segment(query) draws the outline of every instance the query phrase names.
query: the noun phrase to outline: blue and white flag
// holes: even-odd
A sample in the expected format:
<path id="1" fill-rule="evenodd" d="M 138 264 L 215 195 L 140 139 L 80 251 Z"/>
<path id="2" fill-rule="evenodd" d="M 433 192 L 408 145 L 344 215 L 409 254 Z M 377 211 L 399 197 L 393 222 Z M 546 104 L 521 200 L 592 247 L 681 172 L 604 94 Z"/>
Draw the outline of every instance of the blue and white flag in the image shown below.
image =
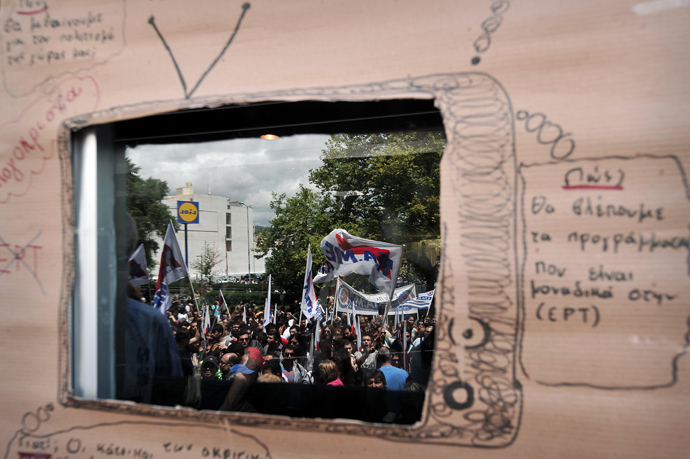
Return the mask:
<path id="1" fill-rule="evenodd" d="M 308 320 L 311 320 L 314 316 L 319 315 L 320 306 L 315 291 L 312 273 L 312 258 L 310 249 L 310 245 L 308 249 L 306 268 L 303 287 L 303 291 L 301 305 L 301 310 Z"/>
<path id="2" fill-rule="evenodd" d="M 162 252 L 158 278 L 153 301 L 153 306 L 163 314 L 165 314 L 171 304 L 172 300 L 169 293 L 168 286 L 178 280 L 188 277 L 188 271 L 178 243 L 172 222 L 170 222 L 167 229 Z"/>
<path id="3" fill-rule="evenodd" d="M 433 301 L 435 290 L 432 290 L 421 294 L 415 298 L 413 298 L 399 305 L 396 309 L 402 312 L 408 312 L 415 309 L 428 309 Z"/>

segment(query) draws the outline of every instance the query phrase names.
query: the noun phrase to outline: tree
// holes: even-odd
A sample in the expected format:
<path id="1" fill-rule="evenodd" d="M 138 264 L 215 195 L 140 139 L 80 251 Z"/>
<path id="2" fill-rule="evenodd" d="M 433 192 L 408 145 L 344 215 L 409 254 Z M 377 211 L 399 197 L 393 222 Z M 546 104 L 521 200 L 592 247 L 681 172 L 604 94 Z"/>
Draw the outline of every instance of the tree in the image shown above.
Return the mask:
<path id="1" fill-rule="evenodd" d="M 133 164 L 130 159 L 126 157 L 127 173 L 127 209 L 137 225 L 139 239 L 138 243 L 144 243 L 148 267 L 151 269 L 157 264 L 152 255 L 159 249 L 159 245 L 154 238 L 156 235 L 160 239 L 164 239 L 168 224 L 172 220 L 176 230 L 180 227 L 166 205 L 161 202 L 168 192 L 168 186 L 166 182 L 158 179 L 150 178 L 144 179 L 139 174 L 140 168 Z"/>
<path id="2" fill-rule="evenodd" d="M 346 215 L 360 222 L 363 237 L 384 240 L 394 243 L 402 243 L 440 237 L 440 211 L 439 206 L 440 184 L 440 161 L 445 145 L 445 138 L 441 132 L 413 132 L 406 133 L 363 135 L 342 134 L 332 136 L 322 154 L 323 166 L 311 171 L 309 180 L 324 193 L 332 193 L 335 197 L 334 210 L 337 214 Z"/>
<path id="3" fill-rule="evenodd" d="M 203 283 L 204 279 L 208 283 L 212 282 L 213 269 L 222 259 L 221 252 L 215 246 L 205 242 L 200 254 L 198 254 L 195 260 L 192 264 L 191 267 L 199 272 Z"/>
<path id="4" fill-rule="evenodd" d="M 446 143 L 443 132 L 412 132 L 406 133 L 364 135 L 343 134 L 331 136 L 322 154 L 323 166 L 311 171 L 310 182 L 317 186 L 321 191 L 335 196 L 332 211 L 336 220 L 346 219 L 358 222 L 360 230 L 358 236 L 399 244 L 420 243 L 431 249 L 440 245 L 433 242 L 440 240 L 440 162 Z M 438 269 L 428 262 L 428 257 L 407 257 L 414 271 L 426 280 L 429 285 L 433 285 Z"/>
<path id="5" fill-rule="evenodd" d="M 399 244 L 421 243 L 433 249 L 440 237 L 440 161 L 445 145 L 445 138 L 442 132 L 413 132 L 407 133 L 360 135 L 345 134 L 332 136 L 322 153 L 323 166 L 310 171 L 309 181 L 318 188 L 317 192 L 301 186 L 296 196 L 275 195 L 271 204 L 276 216 L 259 236 L 260 256 L 267 256 L 266 263 L 267 271 L 286 288 L 301 289 L 307 246 L 311 244 L 315 270 L 322 260 L 318 247 L 322 238 L 335 228 L 340 227 L 357 236 Z M 411 266 L 410 271 L 433 285 L 437 268 L 418 256 L 407 260 Z"/>
<path id="6" fill-rule="evenodd" d="M 295 196 L 289 198 L 284 194 L 278 195 L 274 194 L 270 205 L 276 215 L 270 222 L 270 226 L 260 230 L 257 236 L 256 257 L 266 256 L 266 269 L 273 277 L 273 282 L 289 291 L 296 292 L 301 291 L 307 256 L 307 249 L 311 243 L 313 261 L 317 270 L 322 258 L 319 249 L 320 241 L 337 225 L 341 225 L 347 229 L 354 229 L 355 225 L 335 219 L 332 210 L 333 198 L 326 194 L 318 193 L 301 185 Z"/>

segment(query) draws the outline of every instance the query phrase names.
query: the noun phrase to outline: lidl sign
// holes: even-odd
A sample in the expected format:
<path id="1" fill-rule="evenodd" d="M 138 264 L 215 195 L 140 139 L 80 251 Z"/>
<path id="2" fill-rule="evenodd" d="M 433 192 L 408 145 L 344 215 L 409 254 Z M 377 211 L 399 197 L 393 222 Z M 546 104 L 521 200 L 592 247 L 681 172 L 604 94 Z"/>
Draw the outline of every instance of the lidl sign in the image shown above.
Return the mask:
<path id="1" fill-rule="evenodd" d="M 199 206 L 198 202 L 188 201 L 177 201 L 177 211 L 178 223 L 189 224 L 199 224 Z"/>

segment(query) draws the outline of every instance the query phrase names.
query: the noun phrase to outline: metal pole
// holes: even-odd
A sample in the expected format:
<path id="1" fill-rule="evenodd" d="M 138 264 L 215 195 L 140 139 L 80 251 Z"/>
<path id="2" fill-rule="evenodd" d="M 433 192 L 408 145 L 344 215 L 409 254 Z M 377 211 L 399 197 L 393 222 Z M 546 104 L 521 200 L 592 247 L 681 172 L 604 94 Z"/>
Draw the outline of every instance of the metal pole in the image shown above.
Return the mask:
<path id="1" fill-rule="evenodd" d="M 188 234 L 187 230 L 188 224 L 186 223 L 184 224 L 185 234 L 185 259 L 187 270 L 189 270 L 188 255 Z"/>
<path id="2" fill-rule="evenodd" d="M 246 207 L 247 212 L 247 216 L 248 236 L 248 283 L 250 282 L 251 278 L 251 264 L 250 247 L 250 243 L 251 241 L 250 236 L 249 217 L 248 210 L 250 206 Z"/>
<path id="3" fill-rule="evenodd" d="M 251 279 L 251 257 L 250 253 L 251 243 L 249 214 L 248 211 L 252 206 L 247 204 L 243 202 L 239 202 L 240 205 L 245 207 L 247 212 L 247 227 L 248 239 L 247 243 L 248 257 L 248 285 Z"/>
<path id="4" fill-rule="evenodd" d="M 255 265 L 256 263 L 256 259 L 253 259 L 253 272 L 255 276 L 256 274 L 256 269 Z M 253 230 L 255 227 L 255 219 L 252 215 L 252 235 L 253 237 Z M 253 238 L 252 236 L 251 239 L 253 245 Z"/>

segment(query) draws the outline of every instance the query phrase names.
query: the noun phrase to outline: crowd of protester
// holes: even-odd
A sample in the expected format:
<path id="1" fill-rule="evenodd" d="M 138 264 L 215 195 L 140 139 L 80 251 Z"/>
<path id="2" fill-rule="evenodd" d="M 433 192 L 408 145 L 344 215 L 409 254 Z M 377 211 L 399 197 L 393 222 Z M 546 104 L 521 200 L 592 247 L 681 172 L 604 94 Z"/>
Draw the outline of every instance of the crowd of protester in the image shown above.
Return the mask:
<path id="1" fill-rule="evenodd" d="M 263 309 L 251 304 L 240 304 L 228 307 L 217 303 L 210 306 L 211 325 L 208 331 L 203 330 L 203 308 L 197 309 L 193 301 L 176 299 L 167 312 L 167 321 L 177 349 L 181 374 L 186 378 L 185 394 L 187 405 L 224 411 L 266 412 L 262 407 L 267 396 L 275 400 L 276 394 L 296 394 L 294 385 L 289 393 L 279 388 L 279 384 L 300 385 L 301 394 L 307 385 L 325 387 L 331 399 L 338 400 L 339 396 L 360 398 L 363 414 L 353 416 L 375 422 L 416 422 L 421 414 L 421 402 L 430 374 L 433 351 L 435 319 L 429 316 L 419 319 L 414 315 L 406 316 L 405 321 L 384 328 L 382 317 L 361 315 L 359 329 L 361 346 L 358 347 L 357 328 L 348 324 L 346 313 L 319 324 L 300 315 L 298 302 L 285 310 L 279 310 L 274 323 L 263 324 Z M 208 392 L 198 388 L 216 387 L 216 406 L 207 400 L 203 404 L 194 398 L 194 386 L 200 399 Z M 365 396 L 367 391 L 385 391 L 386 397 Z M 410 415 L 407 401 L 415 400 L 415 409 Z M 300 410 L 308 401 L 300 394 Z M 260 402 L 253 394 L 262 393 Z M 336 411 L 332 417 L 342 417 Z M 219 385 L 213 382 L 231 382 Z M 222 402 L 217 394 L 222 393 Z"/>

